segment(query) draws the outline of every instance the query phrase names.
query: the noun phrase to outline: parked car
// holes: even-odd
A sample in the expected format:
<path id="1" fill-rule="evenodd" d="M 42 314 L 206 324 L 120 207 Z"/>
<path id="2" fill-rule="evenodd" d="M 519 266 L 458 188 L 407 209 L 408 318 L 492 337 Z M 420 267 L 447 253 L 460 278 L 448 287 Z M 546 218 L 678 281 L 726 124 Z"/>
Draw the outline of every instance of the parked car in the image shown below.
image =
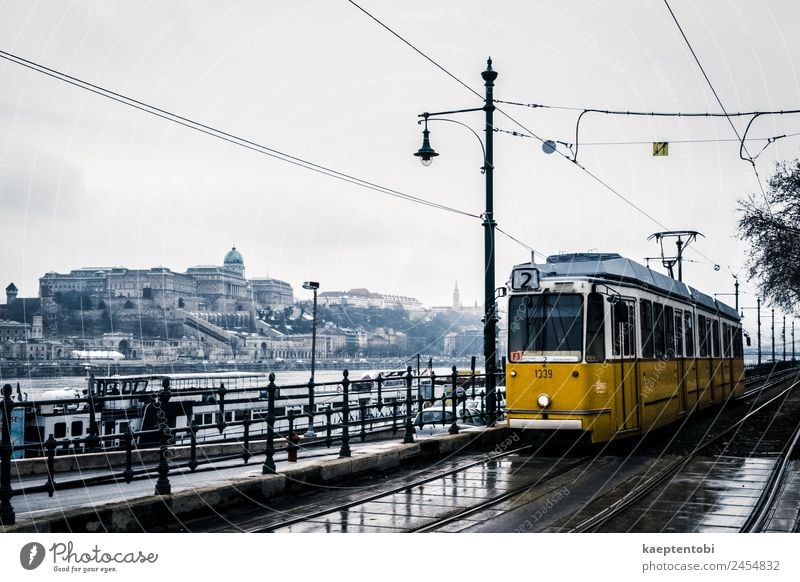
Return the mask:
<path id="1" fill-rule="evenodd" d="M 413 421 L 413 426 L 416 436 L 430 436 L 440 434 L 447 434 L 453 422 L 453 416 L 451 408 L 444 410 L 440 407 L 432 406 L 417 413 Z M 486 418 L 478 409 L 469 407 L 464 409 L 460 405 L 457 410 L 456 421 L 459 431 L 479 428 L 487 425 Z"/>

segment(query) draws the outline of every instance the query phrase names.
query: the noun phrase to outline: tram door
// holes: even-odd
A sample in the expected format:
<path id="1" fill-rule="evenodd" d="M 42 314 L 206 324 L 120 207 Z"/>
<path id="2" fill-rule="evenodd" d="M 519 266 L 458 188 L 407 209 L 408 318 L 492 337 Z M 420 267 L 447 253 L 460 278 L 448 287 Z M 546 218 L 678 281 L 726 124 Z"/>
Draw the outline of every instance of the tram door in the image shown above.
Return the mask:
<path id="1" fill-rule="evenodd" d="M 614 372 L 616 391 L 615 403 L 617 430 L 621 431 L 639 428 L 637 377 L 638 379 L 638 361 L 636 355 L 636 329 L 635 304 L 631 301 L 619 299 L 612 306 L 612 331 L 614 335 L 612 345 L 615 372 Z"/>

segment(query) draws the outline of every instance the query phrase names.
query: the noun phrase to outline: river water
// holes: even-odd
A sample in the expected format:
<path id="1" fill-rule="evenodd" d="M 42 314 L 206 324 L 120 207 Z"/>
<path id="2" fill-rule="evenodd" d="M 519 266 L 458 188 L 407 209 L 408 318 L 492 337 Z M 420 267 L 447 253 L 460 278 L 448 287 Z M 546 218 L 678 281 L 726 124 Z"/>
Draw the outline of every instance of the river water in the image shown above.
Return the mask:
<path id="1" fill-rule="evenodd" d="M 87 378 L 83 376 L 60 376 L 44 378 L 24 378 L 3 379 L 3 384 L 7 383 L 11 385 L 16 396 L 17 385 L 23 394 L 28 394 L 28 398 L 34 399 L 47 390 L 69 388 L 81 391 L 87 387 Z M 275 383 L 279 386 L 296 385 L 307 383 L 310 376 L 307 370 L 277 371 Z M 342 372 L 337 370 L 317 370 L 314 377 L 317 383 L 326 382 L 335 382 L 342 379 Z M 386 372 L 386 370 L 352 370 L 349 375 L 350 381 L 356 381 L 368 375 L 374 379 L 379 372 Z M 434 368 L 437 375 L 449 374 L 450 370 L 446 368 Z"/>

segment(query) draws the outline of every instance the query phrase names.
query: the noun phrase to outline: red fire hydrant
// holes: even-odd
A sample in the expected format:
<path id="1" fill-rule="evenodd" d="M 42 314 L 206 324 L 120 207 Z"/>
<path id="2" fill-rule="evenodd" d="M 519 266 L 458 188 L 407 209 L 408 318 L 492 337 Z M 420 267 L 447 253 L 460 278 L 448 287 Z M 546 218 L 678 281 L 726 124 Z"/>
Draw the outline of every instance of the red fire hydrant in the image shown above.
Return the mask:
<path id="1" fill-rule="evenodd" d="M 297 462 L 300 437 L 297 433 L 293 431 L 289 435 L 287 439 L 287 460 L 290 462 Z"/>

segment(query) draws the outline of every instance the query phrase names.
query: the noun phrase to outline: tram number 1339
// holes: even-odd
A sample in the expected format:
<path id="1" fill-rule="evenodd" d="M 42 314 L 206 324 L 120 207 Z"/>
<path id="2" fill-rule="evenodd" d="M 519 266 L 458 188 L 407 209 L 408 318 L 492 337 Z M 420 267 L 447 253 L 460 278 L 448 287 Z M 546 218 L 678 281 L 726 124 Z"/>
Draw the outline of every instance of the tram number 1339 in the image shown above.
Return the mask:
<path id="1" fill-rule="evenodd" d="M 535 379 L 552 379 L 553 375 L 552 369 L 536 369 L 535 372 Z"/>

